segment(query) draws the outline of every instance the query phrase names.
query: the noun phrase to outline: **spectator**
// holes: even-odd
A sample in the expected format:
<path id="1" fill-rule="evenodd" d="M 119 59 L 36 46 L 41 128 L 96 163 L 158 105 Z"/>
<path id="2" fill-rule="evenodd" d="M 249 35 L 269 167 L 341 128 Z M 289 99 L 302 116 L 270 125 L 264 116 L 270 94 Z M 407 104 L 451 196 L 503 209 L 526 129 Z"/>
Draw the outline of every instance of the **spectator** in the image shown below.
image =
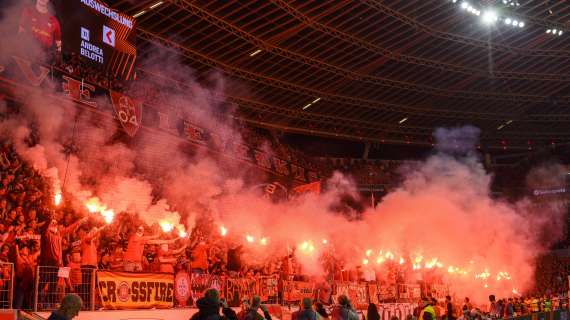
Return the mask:
<path id="1" fill-rule="evenodd" d="M 358 320 L 358 316 L 351 305 L 350 301 L 346 295 L 340 295 L 337 300 L 338 304 L 334 308 L 331 315 L 332 320 Z"/>
<path id="2" fill-rule="evenodd" d="M 454 320 L 455 318 L 454 314 L 453 305 L 451 301 L 451 296 L 447 295 L 445 299 L 446 305 L 446 315 L 445 315 L 447 320 Z"/>
<path id="3" fill-rule="evenodd" d="M 48 320 L 71 320 L 78 315 L 82 305 L 82 302 L 80 297 L 74 294 L 69 294 L 64 297 L 58 310 L 52 312 Z"/>
<path id="4" fill-rule="evenodd" d="M 36 269 L 36 263 L 39 252 L 31 254 L 28 246 L 22 245 L 21 250 L 19 245 L 15 245 L 15 250 L 16 262 L 15 266 L 16 270 L 16 288 L 14 298 L 14 309 L 20 309 L 24 308 L 27 309 L 31 308 L 32 298 Z"/>
<path id="5" fill-rule="evenodd" d="M 248 312 L 245 315 L 243 320 L 271 320 L 271 315 L 270 315 L 266 306 L 261 304 L 261 300 L 259 296 L 253 296 L 253 297 L 249 306 Z M 258 311 L 261 307 L 262 313 L 263 311 L 264 316 L 261 316 L 258 312 Z M 311 304 L 309 304 L 310 308 Z"/>
<path id="6" fill-rule="evenodd" d="M 143 261 L 144 246 L 147 244 L 165 244 L 174 243 L 174 240 L 170 241 L 161 240 L 157 240 L 159 236 L 158 235 L 150 236 L 144 236 L 144 226 L 139 226 L 135 234 L 130 237 L 128 241 L 128 245 L 126 253 L 124 255 L 124 271 L 131 272 L 139 272 L 143 271 L 142 263 Z"/>
<path id="7" fill-rule="evenodd" d="M 214 289 L 210 289 L 205 292 L 204 297 L 197 300 L 196 304 L 199 310 L 199 311 L 192 316 L 189 320 L 237 320 L 236 312 L 229 308 L 225 300 L 220 300 L 220 295 L 218 291 Z M 222 307 L 223 316 L 219 314 L 220 310 L 220 307 Z"/>
<path id="8" fill-rule="evenodd" d="M 312 302 L 310 298 L 303 298 L 300 306 L 300 310 L 297 311 L 293 313 L 291 319 L 294 320 L 317 320 L 317 314 L 312 308 Z"/>
<path id="9" fill-rule="evenodd" d="M 315 309 L 320 319 L 328 319 L 329 317 L 328 313 L 327 312 L 322 303 L 318 302 L 316 302 L 315 305 Z"/>
<path id="10" fill-rule="evenodd" d="M 366 318 L 366 320 L 380 320 L 380 317 L 376 304 L 372 303 L 371 302 L 368 306 Z"/>

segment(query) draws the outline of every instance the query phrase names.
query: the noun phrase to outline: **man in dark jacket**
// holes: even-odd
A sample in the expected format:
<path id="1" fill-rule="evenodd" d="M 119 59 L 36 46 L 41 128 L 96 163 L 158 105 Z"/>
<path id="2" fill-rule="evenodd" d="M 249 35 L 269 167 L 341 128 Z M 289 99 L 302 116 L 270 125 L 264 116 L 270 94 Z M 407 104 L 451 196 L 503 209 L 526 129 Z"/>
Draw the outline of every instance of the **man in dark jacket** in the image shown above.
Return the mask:
<path id="1" fill-rule="evenodd" d="M 197 300 L 196 304 L 199 310 L 199 311 L 192 316 L 189 320 L 237 320 L 236 312 L 229 308 L 225 300 L 220 300 L 219 292 L 215 289 L 210 289 L 205 292 L 204 297 Z M 223 315 L 220 315 L 220 307 L 222 307 L 222 311 Z"/>
<path id="2" fill-rule="evenodd" d="M 298 311 L 293 312 L 291 318 L 293 320 L 317 320 L 317 316 L 316 312 L 312 309 L 312 300 L 309 298 L 303 298 L 301 305 L 301 309 Z"/>
<path id="3" fill-rule="evenodd" d="M 265 305 L 261 305 L 261 298 L 258 296 L 254 296 L 252 299 L 248 312 L 245 315 L 243 320 L 272 320 L 270 313 L 269 313 L 267 308 Z M 263 312 L 264 316 L 262 316 L 257 312 L 259 311 L 260 307 Z"/>
<path id="4" fill-rule="evenodd" d="M 81 308 L 82 304 L 81 298 L 77 295 L 73 294 L 69 294 L 64 297 L 58 310 L 52 312 L 48 320 L 70 320 L 74 318 L 78 315 Z"/>

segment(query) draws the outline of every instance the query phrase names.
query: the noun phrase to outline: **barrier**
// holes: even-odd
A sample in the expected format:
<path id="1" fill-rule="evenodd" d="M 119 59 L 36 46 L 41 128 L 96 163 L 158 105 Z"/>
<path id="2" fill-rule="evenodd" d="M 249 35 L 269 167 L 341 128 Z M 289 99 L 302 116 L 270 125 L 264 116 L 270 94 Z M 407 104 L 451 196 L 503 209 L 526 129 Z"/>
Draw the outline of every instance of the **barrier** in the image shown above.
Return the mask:
<path id="1" fill-rule="evenodd" d="M 37 267 L 34 303 L 34 310 L 51 310 L 56 309 L 62 298 L 69 293 L 74 293 L 78 295 L 82 298 L 83 302 L 82 310 L 95 310 L 95 289 L 96 269 L 92 268 L 75 268 L 65 267 L 39 266 Z"/>
<path id="2" fill-rule="evenodd" d="M 14 265 L 11 263 L 0 263 L 0 309 L 11 309 L 13 304 L 14 292 Z"/>

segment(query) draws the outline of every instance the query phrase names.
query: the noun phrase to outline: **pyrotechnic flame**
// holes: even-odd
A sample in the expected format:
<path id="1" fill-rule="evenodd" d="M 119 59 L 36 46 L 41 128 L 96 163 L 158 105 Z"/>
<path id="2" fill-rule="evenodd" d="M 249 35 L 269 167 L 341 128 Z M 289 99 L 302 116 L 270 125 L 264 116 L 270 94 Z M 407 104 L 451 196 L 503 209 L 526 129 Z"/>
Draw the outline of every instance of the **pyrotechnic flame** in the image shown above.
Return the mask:
<path id="1" fill-rule="evenodd" d="M 498 282 L 499 281 L 504 279 L 507 280 L 511 280 L 511 278 L 509 274 L 506 272 L 502 271 L 498 273 L 496 278 Z"/>
<path id="2" fill-rule="evenodd" d="M 267 245 L 268 242 L 267 238 L 263 237 L 265 238 L 261 238 L 260 240 L 260 244 L 264 246 Z"/>
<path id="3" fill-rule="evenodd" d="M 518 295 L 519 295 L 519 293 L 517 289 L 515 288 L 513 288 L 512 291 L 513 294 Z"/>
<path id="4" fill-rule="evenodd" d="M 372 249 L 370 249 L 366 250 L 366 253 L 365 253 L 367 257 L 370 257 L 372 253 Z"/>
<path id="5" fill-rule="evenodd" d="M 178 233 L 179 237 L 184 238 L 186 238 L 188 235 L 185 229 L 184 225 L 179 224 L 179 225 L 176 226 Z"/>
<path id="6" fill-rule="evenodd" d="M 488 284 L 485 283 L 484 286 L 484 288 L 488 288 Z"/>
<path id="7" fill-rule="evenodd" d="M 416 264 L 418 264 L 422 262 L 423 258 L 423 256 L 419 255 L 417 256 L 416 256 L 415 260 L 414 260 Z"/>
<path id="8" fill-rule="evenodd" d="M 87 209 L 90 213 L 94 213 L 99 212 L 102 208 L 97 198 L 92 198 L 88 200 L 86 204 L 85 204 Z"/>
<path id="9" fill-rule="evenodd" d="M 255 239 L 254 237 L 250 235 L 246 235 L 246 241 L 250 243 L 252 243 L 256 240 Z"/>
<path id="10" fill-rule="evenodd" d="M 399 262 L 400 265 L 403 265 L 405 263 L 405 259 L 402 257 L 400 257 Z"/>
<path id="11" fill-rule="evenodd" d="M 488 269 L 485 269 L 484 272 L 480 273 L 481 274 L 476 274 L 475 277 L 477 279 L 484 279 L 484 280 L 490 277 L 491 274 L 489 273 Z"/>
<path id="12" fill-rule="evenodd" d="M 426 262 L 425 265 L 426 268 L 429 269 L 433 268 L 433 267 L 438 265 L 438 259 L 436 258 L 432 258 L 432 259 Z"/>
<path id="13" fill-rule="evenodd" d="M 391 253 L 393 252 L 387 251 L 385 255 L 386 259 L 392 260 L 394 259 L 394 255 Z"/>
<path id="14" fill-rule="evenodd" d="M 168 221 L 162 220 L 158 222 L 162 230 L 167 233 L 172 231 L 174 227 L 174 225 Z"/>
<path id="15" fill-rule="evenodd" d="M 328 244 L 328 240 L 327 239 L 323 239 L 322 242 L 325 246 L 326 245 Z"/>
<path id="16" fill-rule="evenodd" d="M 101 214 L 104 218 L 104 219 L 107 224 L 111 224 L 113 222 L 114 216 L 115 215 L 113 210 L 105 210 L 101 212 Z"/>
<path id="17" fill-rule="evenodd" d="M 299 245 L 300 250 L 306 254 L 311 254 L 315 249 L 315 248 L 312 242 L 310 241 L 305 241 Z"/>
<path id="18" fill-rule="evenodd" d="M 56 206 L 59 206 L 61 202 L 62 198 L 62 196 L 61 192 L 57 192 L 54 196 L 54 202 Z"/>
<path id="19" fill-rule="evenodd" d="M 362 264 L 364 265 L 368 265 L 369 264 L 369 260 L 367 259 L 363 259 Z"/>
<path id="20" fill-rule="evenodd" d="M 228 231 L 228 229 L 223 226 L 221 226 L 220 229 L 220 235 L 224 237 L 227 235 Z"/>
<path id="21" fill-rule="evenodd" d="M 376 261 L 377 264 L 382 264 L 385 260 L 386 259 L 382 256 L 380 256 Z"/>

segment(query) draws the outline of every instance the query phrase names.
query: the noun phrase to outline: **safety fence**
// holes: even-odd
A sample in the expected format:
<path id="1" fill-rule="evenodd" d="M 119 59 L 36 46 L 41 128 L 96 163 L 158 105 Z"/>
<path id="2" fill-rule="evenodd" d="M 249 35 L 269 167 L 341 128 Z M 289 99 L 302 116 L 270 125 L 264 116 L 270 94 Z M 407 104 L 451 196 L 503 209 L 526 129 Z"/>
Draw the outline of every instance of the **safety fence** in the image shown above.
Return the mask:
<path id="1" fill-rule="evenodd" d="M 94 310 L 96 297 L 95 293 L 96 269 L 83 267 L 79 268 L 44 266 L 38 266 L 35 279 L 35 286 L 33 291 L 34 295 L 33 300 L 33 310 L 52 310 L 57 308 L 63 296 L 69 293 L 74 293 L 78 295 L 83 299 L 83 310 Z M 23 304 L 23 309 L 27 309 L 28 304 Z"/>
<path id="2" fill-rule="evenodd" d="M 14 265 L 11 263 L 0 263 L 0 309 L 8 309 L 12 307 L 14 296 Z"/>
<path id="3" fill-rule="evenodd" d="M 368 282 L 319 282 L 284 280 L 276 276 L 267 276 L 243 278 L 235 278 L 215 275 L 190 273 L 182 271 L 175 274 L 161 273 L 134 273 L 99 270 L 83 267 L 79 268 L 40 266 L 35 270 L 34 280 L 29 287 L 23 286 L 21 279 L 14 279 L 14 266 L 10 264 L 0 264 L 2 275 L 0 286 L 0 308 L 5 309 L 14 305 L 21 309 L 39 311 L 56 309 L 64 295 L 70 293 L 78 294 L 83 300 L 83 310 L 158 308 L 193 307 L 206 289 L 217 289 L 230 306 L 237 307 L 245 300 L 258 295 L 264 304 L 287 306 L 296 305 L 305 297 L 315 299 L 326 305 L 336 301 L 340 295 L 347 295 L 357 309 L 366 309 L 369 303 L 378 304 L 381 312 L 387 315 L 410 315 L 412 304 L 422 297 L 429 296 L 442 300 L 448 292 L 447 287 L 442 285 L 399 284 L 390 285 Z M 533 318 L 529 320 L 540 320 Z M 563 318 L 559 320 L 570 320 Z"/>

